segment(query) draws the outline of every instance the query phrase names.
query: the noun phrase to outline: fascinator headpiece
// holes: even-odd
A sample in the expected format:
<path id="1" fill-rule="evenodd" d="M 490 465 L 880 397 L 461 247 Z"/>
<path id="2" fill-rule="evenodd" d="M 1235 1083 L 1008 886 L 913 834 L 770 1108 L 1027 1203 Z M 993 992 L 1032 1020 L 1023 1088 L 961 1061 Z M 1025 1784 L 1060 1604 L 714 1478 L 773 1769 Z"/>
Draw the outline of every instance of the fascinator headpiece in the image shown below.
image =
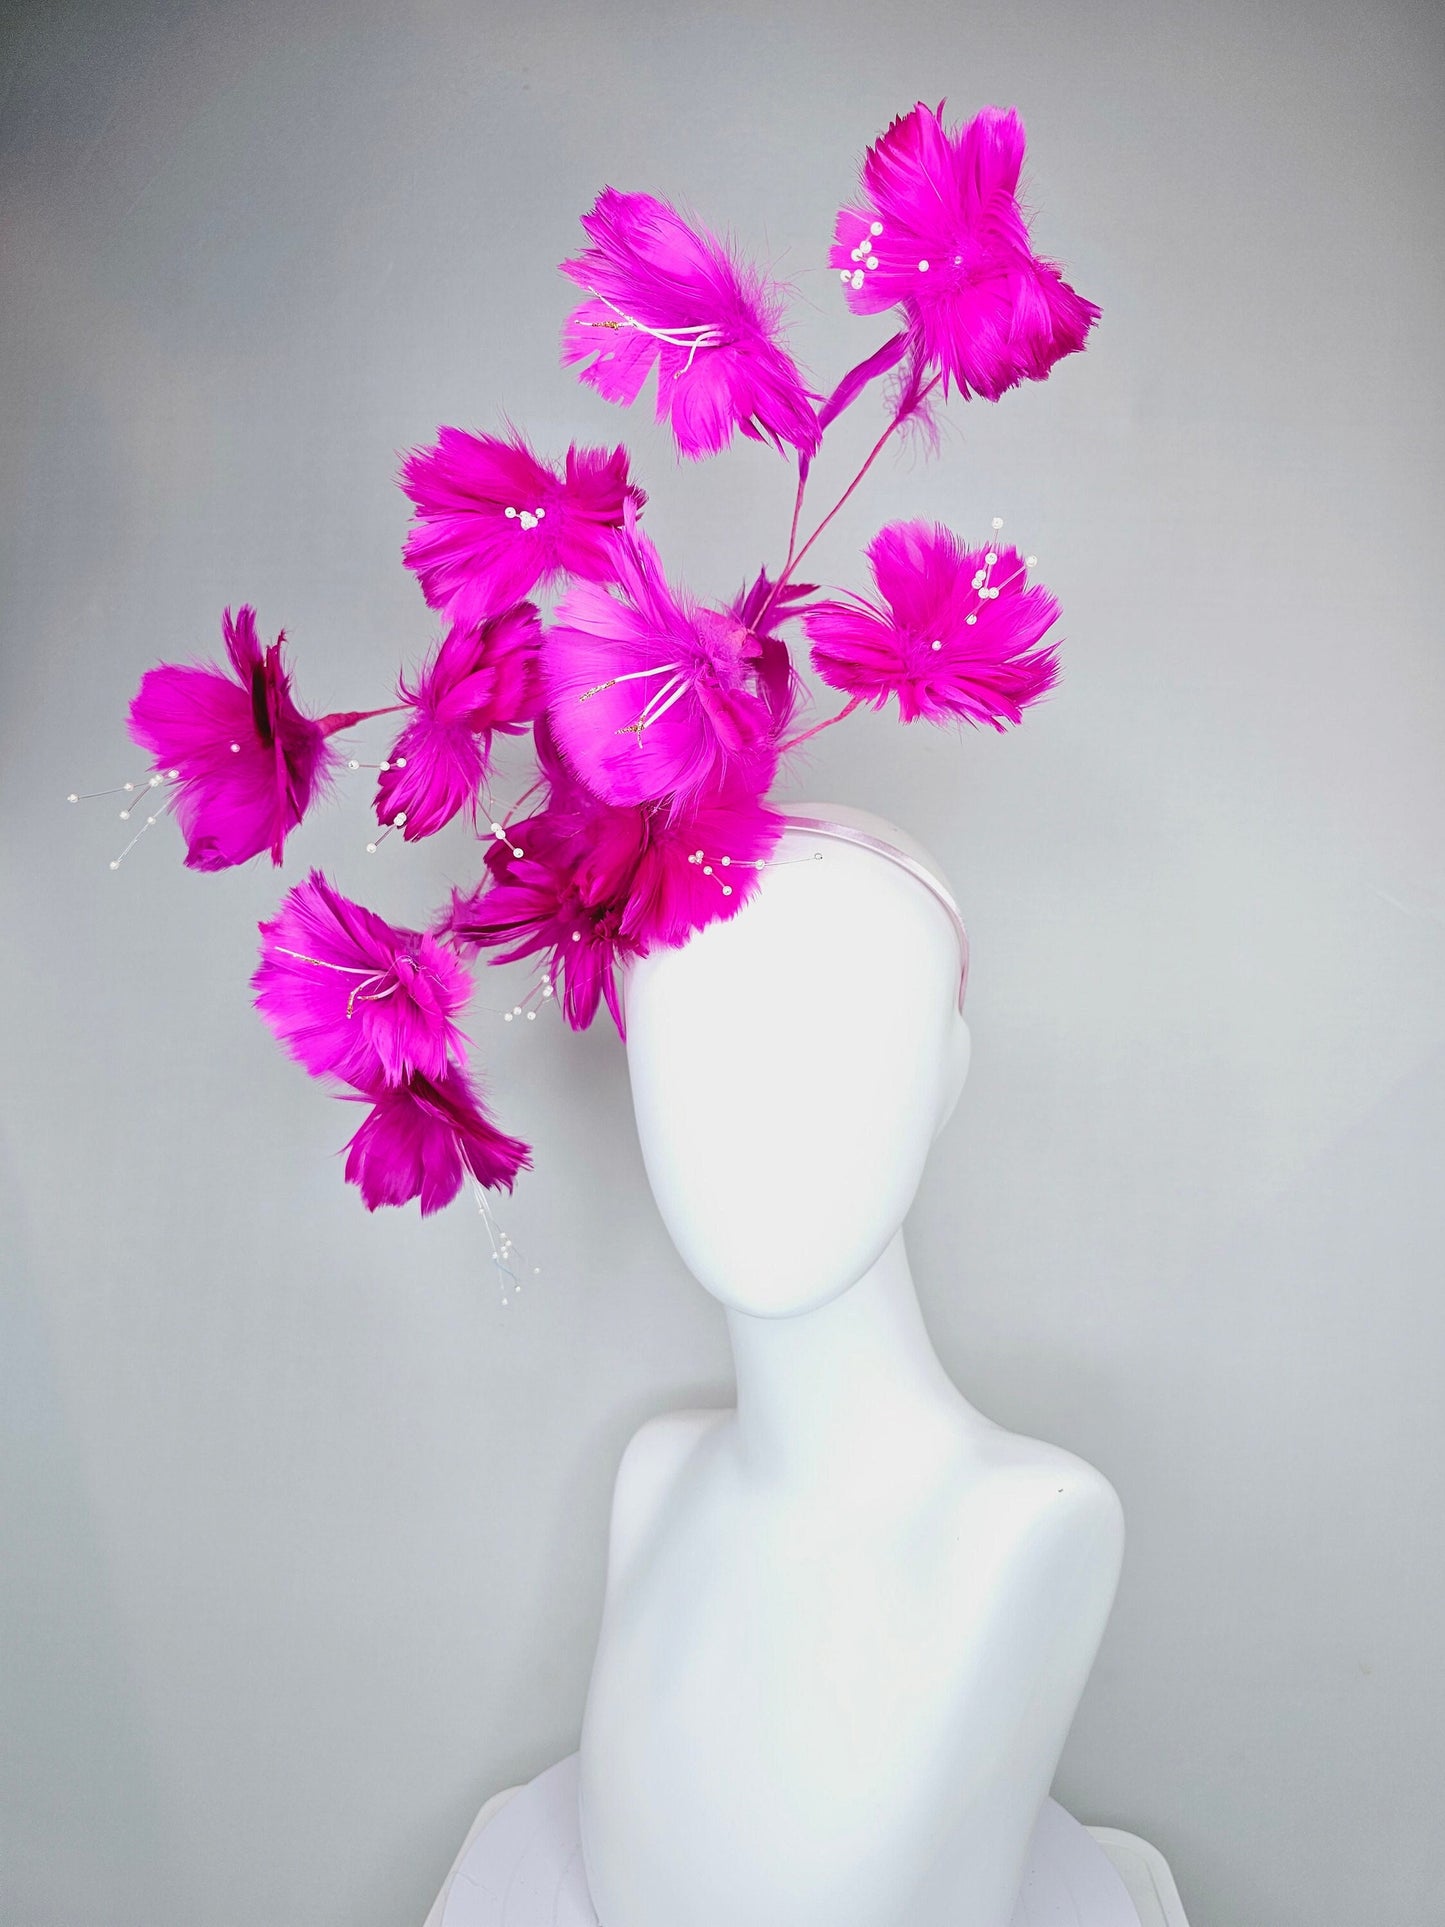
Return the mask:
<path id="1" fill-rule="evenodd" d="M 1082 347 L 1099 311 L 1034 252 L 1018 195 L 1025 132 L 1015 112 L 988 108 L 960 127 L 919 103 L 867 150 L 857 195 L 838 213 L 829 261 L 856 316 L 889 316 L 894 330 L 829 390 L 815 389 L 786 346 L 783 289 L 714 234 L 655 196 L 605 188 L 582 221 L 586 244 L 561 266 L 577 297 L 562 326 L 561 359 L 606 401 L 629 406 L 648 388 L 685 461 L 717 456 L 740 436 L 769 446 L 795 470 L 792 518 L 781 554 L 722 605 L 697 599 L 669 570 L 643 527 L 647 500 L 625 447 L 578 447 L 548 460 L 522 434 L 443 427 L 400 466 L 412 518 L 401 553 L 437 623 L 433 642 L 383 706 L 313 715 L 294 693 L 284 634 L 266 642 L 250 605 L 224 613 L 222 661 L 160 665 L 146 672 L 129 710 L 130 734 L 151 760 L 150 773 L 113 791 L 135 832 L 111 868 L 164 816 L 177 819 L 189 868 L 216 871 L 266 854 L 280 867 L 291 835 L 343 771 L 375 770 L 373 854 L 463 821 L 485 846 L 480 865 L 422 930 L 395 925 L 312 869 L 261 925 L 254 1002 L 278 1042 L 308 1072 L 365 1109 L 347 1148 L 345 1174 L 369 1209 L 417 1200 L 425 1215 L 472 1185 L 506 1278 L 514 1257 L 486 1202 L 530 1163 L 528 1145 L 500 1129 L 484 1104 L 462 1026 L 474 958 L 533 967 L 531 989 L 502 1016 L 526 1022 L 552 1006 L 580 1030 L 604 1007 L 621 1029 L 620 967 L 743 909 L 790 818 L 769 799 L 790 756 L 860 707 L 896 708 L 900 721 L 1009 727 L 1057 681 L 1057 604 L 1000 524 L 962 534 L 928 518 L 889 523 L 870 540 L 861 585 L 839 591 L 802 578 L 816 542 L 891 440 L 912 429 L 929 434 L 949 398 L 994 400 Z M 831 427 L 885 381 L 881 431 L 857 475 L 816 521 L 806 511 L 814 462 Z M 806 819 L 810 831 L 868 842 L 935 892 L 959 933 L 961 999 L 968 941 L 948 891 L 910 857 L 853 828 Z M 497 807 L 497 753 L 507 738 L 529 738 L 536 768 L 517 805 Z M 386 714 L 398 719 L 386 754 L 369 764 L 337 741 Z M 798 660 L 805 644 L 815 678 L 842 703 L 817 721 Z"/>

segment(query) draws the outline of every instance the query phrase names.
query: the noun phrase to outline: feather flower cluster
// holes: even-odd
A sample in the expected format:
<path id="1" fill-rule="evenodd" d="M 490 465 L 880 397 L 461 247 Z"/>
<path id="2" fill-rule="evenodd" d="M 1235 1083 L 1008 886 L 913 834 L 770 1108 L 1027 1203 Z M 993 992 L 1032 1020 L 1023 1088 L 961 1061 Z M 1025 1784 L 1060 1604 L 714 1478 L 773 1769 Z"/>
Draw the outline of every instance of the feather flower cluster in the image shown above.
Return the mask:
<path id="1" fill-rule="evenodd" d="M 1056 601 L 1012 546 L 970 543 L 936 521 L 891 522 L 868 545 L 868 593 L 801 580 L 803 564 L 892 435 L 954 393 L 993 399 L 1083 347 L 1098 314 L 1033 247 L 1018 194 L 1025 133 L 1016 114 L 989 107 L 960 127 L 920 102 L 868 148 L 859 196 L 838 215 L 830 259 L 857 314 L 896 312 L 888 338 L 820 393 L 810 388 L 783 337 L 783 290 L 733 246 L 654 196 L 605 188 L 581 220 L 586 242 L 561 270 L 582 291 L 562 329 L 561 360 L 606 401 L 631 405 L 655 377 L 655 413 L 688 459 L 718 454 L 742 435 L 792 457 L 798 483 L 782 562 L 749 569 L 731 601 L 705 602 L 682 588 L 638 523 L 647 501 L 625 447 L 572 446 L 545 460 L 523 435 L 443 427 L 404 457 L 399 481 L 412 510 L 402 554 L 438 627 L 386 708 L 312 716 L 293 696 L 282 636 L 263 646 L 250 605 L 224 615 L 225 661 L 153 667 L 130 704 L 130 730 L 156 766 L 144 795 L 166 782 L 192 869 L 219 870 L 268 852 L 274 864 L 341 762 L 331 737 L 377 715 L 400 713 L 392 746 L 377 767 L 376 818 L 409 844 L 461 821 L 489 843 L 484 857 L 425 930 L 394 925 L 311 870 L 262 926 L 254 1002 L 278 1042 L 306 1071 L 367 1110 L 347 1147 L 346 1174 L 370 1209 L 417 1200 L 424 1215 L 446 1205 L 466 1183 L 509 1189 L 531 1152 L 492 1121 L 470 1072 L 463 1022 L 475 956 L 537 971 L 527 1003 L 552 1004 L 579 1030 L 605 1009 L 624 1027 L 626 966 L 743 911 L 760 885 L 785 823 L 767 802 L 783 757 L 860 706 L 896 706 L 901 719 L 1007 728 L 1057 683 Z M 815 455 L 828 428 L 886 375 L 895 378 L 885 433 L 831 508 L 803 519 Z M 529 735 L 538 773 L 510 819 L 490 800 L 508 741 Z M 807 693 L 794 659 L 800 623 L 816 678 L 848 699 L 836 713 L 796 731 Z"/>
<path id="2" fill-rule="evenodd" d="M 946 128 L 941 112 L 919 103 L 869 149 L 862 167 L 863 203 L 839 211 L 830 263 L 841 273 L 849 306 L 858 314 L 876 314 L 901 305 L 917 362 L 940 371 L 944 384 L 994 400 L 1025 378 L 1043 379 L 1061 357 L 1081 349 L 1100 310 L 1069 287 L 1058 267 L 1034 254 L 1017 194 L 1026 141 L 1023 124 L 1013 110 L 986 109 L 960 129 Z"/>
<path id="3" fill-rule="evenodd" d="M 472 993 L 471 977 L 453 950 L 429 934 L 397 927 L 336 891 L 318 870 L 288 894 L 275 918 L 261 924 L 261 961 L 252 980 L 257 1008 L 281 1045 L 314 1076 L 338 1079 L 373 1107 L 350 1143 L 346 1177 L 359 1185 L 368 1209 L 420 1199 L 423 1215 L 452 1201 L 468 1169 L 481 1185 L 510 1187 L 517 1172 L 530 1162 L 527 1146 L 495 1129 L 465 1073 L 465 1039 L 455 1020 Z"/>

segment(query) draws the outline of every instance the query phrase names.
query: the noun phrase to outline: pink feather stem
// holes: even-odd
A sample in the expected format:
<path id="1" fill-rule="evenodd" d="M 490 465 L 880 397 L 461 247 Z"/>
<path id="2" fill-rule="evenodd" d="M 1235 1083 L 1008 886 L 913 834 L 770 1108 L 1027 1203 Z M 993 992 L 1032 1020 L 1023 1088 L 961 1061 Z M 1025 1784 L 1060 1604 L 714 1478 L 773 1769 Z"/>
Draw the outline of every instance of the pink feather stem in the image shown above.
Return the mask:
<path id="1" fill-rule="evenodd" d="M 937 388 L 942 379 L 941 374 L 933 377 L 914 395 L 906 395 L 887 426 L 838 500 L 817 525 L 799 550 L 790 556 L 759 613 L 757 621 L 761 624 L 779 593 L 819 537 L 856 491 L 890 438 L 904 421 L 917 412 L 928 395 Z"/>
<path id="2" fill-rule="evenodd" d="M 898 410 L 841 496 L 814 529 L 794 558 L 793 567 L 799 565 L 815 542 L 856 491 L 889 439 L 906 418 L 916 412 L 926 398 L 942 381 L 941 375 L 936 375 Z"/>
<path id="3" fill-rule="evenodd" d="M 325 737 L 347 730 L 375 717 L 396 712 L 410 705 L 399 703 L 367 711 L 335 712 L 317 719 L 317 725 Z"/>
<path id="4" fill-rule="evenodd" d="M 858 398 L 873 380 L 894 368 L 907 350 L 909 337 L 906 330 L 901 331 L 845 375 L 818 411 L 820 442 L 828 426 Z M 797 559 L 797 535 L 805 493 L 811 467 L 811 456 L 801 451 L 798 457 L 798 480 L 789 532 L 784 574 L 775 588 L 780 587 Z M 771 597 L 764 605 L 761 613 L 765 615 L 771 606 Z"/>
<path id="5" fill-rule="evenodd" d="M 789 532 L 786 566 L 790 566 L 795 556 L 798 529 L 810 466 L 809 459 L 800 454 L 798 464 L 798 480 Z M 764 604 L 765 609 L 771 604 Z"/>
<path id="6" fill-rule="evenodd" d="M 823 731 L 842 721 L 854 711 L 864 700 L 863 695 L 854 695 L 839 712 L 819 723 L 781 743 L 779 747 L 780 754 L 795 748 Z"/>
<path id="7" fill-rule="evenodd" d="M 846 374 L 818 411 L 820 434 L 855 401 L 875 379 L 891 371 L 904 356 L 911 344 L 907 329 L 900 331 Z"/>

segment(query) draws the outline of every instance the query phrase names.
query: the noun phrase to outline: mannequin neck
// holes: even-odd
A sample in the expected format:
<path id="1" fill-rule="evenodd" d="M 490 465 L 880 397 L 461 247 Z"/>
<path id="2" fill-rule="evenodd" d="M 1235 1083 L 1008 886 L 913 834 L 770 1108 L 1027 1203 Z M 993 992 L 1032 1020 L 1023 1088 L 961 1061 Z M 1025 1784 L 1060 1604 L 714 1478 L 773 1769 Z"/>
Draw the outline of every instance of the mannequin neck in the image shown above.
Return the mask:
<path id="1" fill-rule="evenodd" d="M 788 1317 L 764 1318 L 730 1309 L 727 1314 L 735 1362 L 739 1435 L 747 1463 L 765 1475 L 805 1483 L 817 1478 L 891 1480 L 907 1465 L 930 1462 L 942 1450 L 957 1452 L 961 1431 L 992 1430 L 990 1423 L 968 1405 L 944 1371 L 925 1329 L 900 1229 L 871 1268 L 848 1289 L 818 1309 Z"/>

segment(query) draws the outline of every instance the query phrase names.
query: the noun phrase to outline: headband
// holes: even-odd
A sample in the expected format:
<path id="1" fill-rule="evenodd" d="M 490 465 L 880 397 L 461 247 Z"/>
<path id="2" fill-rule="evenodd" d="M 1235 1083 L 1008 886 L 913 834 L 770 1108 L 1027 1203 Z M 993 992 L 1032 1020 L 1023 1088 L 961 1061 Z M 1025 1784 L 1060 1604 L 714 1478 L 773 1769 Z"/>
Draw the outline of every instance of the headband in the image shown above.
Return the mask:
<path id="1" fill-rule="evenodd" d="M 945 911 L 952 925 L 959 946 L 960 966 L 957 1006 L 962 1013 L 967 987 L 970 962 L 970 944 L 960 910 L 948 886 L 926 865 L 888 841 L 857 827 L 832 820 L 784 814 L 781 819 L 785 829 L 807 832 L 832 840 L 851 844 L 887 859 L 923 885 Z"/>

